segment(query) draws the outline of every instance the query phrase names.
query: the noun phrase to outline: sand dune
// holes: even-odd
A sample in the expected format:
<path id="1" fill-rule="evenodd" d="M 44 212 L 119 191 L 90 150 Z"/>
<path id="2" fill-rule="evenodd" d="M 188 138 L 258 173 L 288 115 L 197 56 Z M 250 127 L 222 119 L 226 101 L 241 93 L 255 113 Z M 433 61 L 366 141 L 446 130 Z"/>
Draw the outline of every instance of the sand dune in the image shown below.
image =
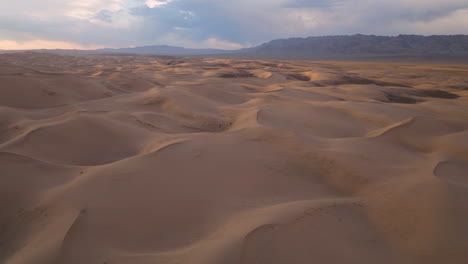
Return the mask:
<path id="1" fill-rule="evenodd" d="M 36 53 L 0 54 L 0 262 L 8 264 L 155 263 L 225 264 L 232 263 L 430 263 L 459 264 L 468 261 L 468 79 L 466 66 L 335 62 L 233 60 L 229 59 L 113 56 L 65 56 Z"/>

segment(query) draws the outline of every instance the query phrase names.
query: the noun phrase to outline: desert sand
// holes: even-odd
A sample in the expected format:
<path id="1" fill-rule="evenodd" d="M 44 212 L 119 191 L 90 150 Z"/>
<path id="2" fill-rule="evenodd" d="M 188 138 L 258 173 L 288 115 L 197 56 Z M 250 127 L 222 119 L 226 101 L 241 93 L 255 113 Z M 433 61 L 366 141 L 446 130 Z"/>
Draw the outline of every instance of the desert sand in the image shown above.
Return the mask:
<path id="1" fill-rule="evenodd" d="M 455 264 L 468 263 L 468 65 L 238 60 L 233 59 L 112 56 L 66 56 L 37 53 L 0 54 L 0 263 L 11 264 L 176 264 L 280 263 L 303 264 L 315 263 L 334 264 L 350 263 Z"/>

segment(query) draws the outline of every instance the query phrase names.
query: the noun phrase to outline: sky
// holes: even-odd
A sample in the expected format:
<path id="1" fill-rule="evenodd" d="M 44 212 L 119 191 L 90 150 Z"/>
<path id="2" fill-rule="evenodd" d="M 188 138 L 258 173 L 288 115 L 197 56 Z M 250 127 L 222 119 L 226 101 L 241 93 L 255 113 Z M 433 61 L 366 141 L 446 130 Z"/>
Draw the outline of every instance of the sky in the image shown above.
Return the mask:
<path id="1" fill-rule="evenodd" d="M 163 44 L 191 48 L 206 48 L 235 49 L 257 45 L 271 40 L 281 38 L 332 35 L 365 34 L 386 35 L 411 34 L 429 35 L 436 34 L 468 34 L 468 0 L 73 0 L 0 0 L 0 49 L 34 49 L 38 48 L 91 49 L 107 47 L 128 47 Z"/>

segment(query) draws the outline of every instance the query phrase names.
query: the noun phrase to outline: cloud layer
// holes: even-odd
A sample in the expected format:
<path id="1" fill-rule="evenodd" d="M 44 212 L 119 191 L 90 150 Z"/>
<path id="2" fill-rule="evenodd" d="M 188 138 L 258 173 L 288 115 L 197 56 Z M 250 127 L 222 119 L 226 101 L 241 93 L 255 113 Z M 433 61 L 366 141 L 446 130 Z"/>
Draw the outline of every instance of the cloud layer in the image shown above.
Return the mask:
<path id="1" fill-rule="evenodd" d="M 349 34 L 357 33 L 383 35 L 410 34 L 468 34 L 468 0 L 241 0 L 231 1 L 209 0 L 40 0 L 17 1 L 0 0 L 0 49 L 7 49 L 41 45 L 45 48 L 70 47 L 81 48 L 138 46 L 142 45 L 165 44 L 201 48 L 219 48 L 232 49 L 254 45 L 277 38 L 324 35 Z"/>

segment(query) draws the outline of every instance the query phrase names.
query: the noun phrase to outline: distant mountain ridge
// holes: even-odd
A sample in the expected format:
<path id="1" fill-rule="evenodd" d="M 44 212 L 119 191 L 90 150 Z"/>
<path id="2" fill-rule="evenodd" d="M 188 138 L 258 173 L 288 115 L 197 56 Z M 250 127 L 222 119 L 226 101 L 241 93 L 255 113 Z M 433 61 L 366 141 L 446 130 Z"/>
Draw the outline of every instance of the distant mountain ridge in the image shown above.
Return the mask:
<path id="1" fill-rule="evenodd" d="M 364 35 L 358 34 L 359 35 L 339 36 L 331 36 L 300 38 L 280 39 L 271 41 L 249 49 L 244 49 L 243 52 L 252 53 L 260 53 L 269 54 L 273 53 L 292 54 L 321 55 L 388 55 L 417 54 L 421 55 L 428 54 L 468 54 L 468 35 L 435 35 L 431 36 L 409 35 L 387 36 Z"/>
<path id="2" fill-rule="evenodd" d="M 371 58 L 420 58 L 453 59 L 460 60 L 468 58 L 468 35 L 435 35 L 431 36 L 411 35 L 385 36 L 366 35 L 359 34 L 355 35 L 327 36 L 300 38 L 278 39 L 250 48 L 235 50 L 205 49 L 193 49 L 163 45 L 113 49 L 102 49 L 94 51 L 100 53 L 125 54 L 150 55 L 191 56 L 215 56 L 241 58 L 268 58 L 291 59 L 336 59 Z"/>
<path id="3" fill-rule="evenodd" d="M 204 54 L 206 55 L 226 53 L 231 51 L 216 49 L 194 49 L 164 45 L 154 45 L 152 46 L 146 46 L 130 48 L 120 48 L 114 49 L 108 48 L 95 50 L 98 52 L 106 52 L 125 53 L 129 53 L 143 55 L 148 55 L 152 54 L 157 55 L 172 55 L 183 56 Z"/>
<path id="4" fill-rule="evenodd" d="M 468 63 L 468 35 L 434 35 L 430 36 L 412 35 L 385 36 L 367 35 L 357 34 L 358 35 L 324 36 L 300 38 L 278 39 L 250 48 L 234 50 L 208 49 L 194 49 L 164 45 L 160 45 L 126 48 L 109 48 L 93 50 L 36 50 L 34 51 L 62 54 L 89 54 L 112 55 L 150 55 L 173 56 L 205 56 L 227 58 L 266 59 L 302 59 L 361 60 L 390 60 L 409 61 L 413 60 L 422 61 L 439 61 Z M 14 51 L 0 51 L 2 53 Z"/>

